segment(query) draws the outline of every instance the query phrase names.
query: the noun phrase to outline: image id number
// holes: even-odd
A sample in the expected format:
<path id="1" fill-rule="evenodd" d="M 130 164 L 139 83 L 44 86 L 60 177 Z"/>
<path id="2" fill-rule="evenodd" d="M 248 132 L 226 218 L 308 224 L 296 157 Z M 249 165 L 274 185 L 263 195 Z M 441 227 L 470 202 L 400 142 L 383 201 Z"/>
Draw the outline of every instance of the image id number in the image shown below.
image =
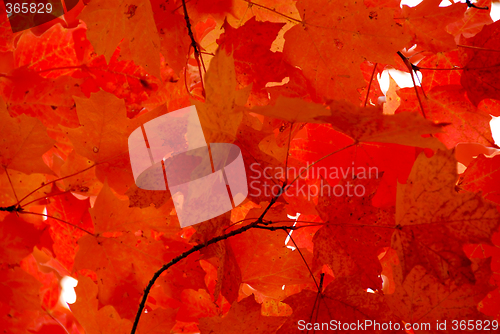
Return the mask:
<path id="1" fill-rule="evenodd" d="M 486 331 L 491 330 L 496 330 L 500 327 L 497 320 L 489 321 L 491 320 L 460 320 L 462 321 L 457 320 L 453 320 L 452 323 L 452 330 L 459 330 L 463 331 L 464 330 L 482 330 Z"/>
<path id="2" fill-rule="evenodd" d="M 51 3 L 45 3 L 47 4 L 41 3 L 17 3 L 17 2 L 13 4 L 11 3 L 6 3 L 6 10 L 7 14 L 30 13 L 34 14 L 35 13 L 51 13 L 53 8 Z"/>

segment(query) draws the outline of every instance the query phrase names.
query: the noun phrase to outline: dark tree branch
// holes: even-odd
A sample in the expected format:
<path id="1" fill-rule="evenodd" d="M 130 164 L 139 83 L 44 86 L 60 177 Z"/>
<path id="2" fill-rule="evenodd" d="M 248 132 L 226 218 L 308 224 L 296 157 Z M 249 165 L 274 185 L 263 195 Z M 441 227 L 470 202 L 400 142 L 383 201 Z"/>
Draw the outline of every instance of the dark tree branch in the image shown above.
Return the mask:
<path id="1" fill-rule="evenodd" d="M 20 206 L 15 204 L 16 205 L 13 205 L 5 207 L 0 207 L 0 211 L 13 212 L 18 212 L 22 210 L 23 210 Z"/>
<path id="2" fill-rule="evenodd" d="M 466 3 L 470 9 L 471 7 L 473 8 L 481 10 L 488 10 L 489 8 L 488 6 L 484 7 L 480 7 L 473 4 L 472 4 L 470 0 L 466 0 Z"/>
<path id="3" fill-rule="evenodd" d="M 273 198 L 269 204 L 259 218 L 255 221 L 238 229 L 234 230 L 230 232 L 213 238 L 204 243 L 194 246 L 189 250 L 181 254 L 173 259 L 168 263 L 162 266 L 154 275 L 146 287 L 138 310 L 134 322 L 131 332 L 131 334 L 135 334 L 138 326 L 139 321 L 144 309 L 146 301 L 151 289 L 161 274 L 175 264 L 181 260 L 187 257 L 191 254 L 197 251 L 210 245 L 229 238 L 236 235 L 240 234 L 252 228 L 257 227 L 258 224 L 262 224 L 264 216 L 272 206 L 276 202 L 283 192 L 283 187 L 279 194 Z"/>
<path id="4" fill-rule="evenodd" d="M 254 228 L 268 230 L 272 231 L 283 230 L 287 232 L 289 230 L 296 230 L 300 228 L 308 227 L 310 226 L 269 226 L 258 224 L 260 225 L 255 225 Z"/>
<path id="5" fill-rule="evenodd" d="M 151 289 L 161 274 L 180 261 L 186 258 L 193 253 L 202 249 L 203 248 L 236 235 L 240 234 L 252 228 L 271 229 L 281 229 L 286 231 L 292 229 L 297 229 L 303 227 L 289 226 L 285 226 L 281 227 L 277 226 L 267 226 L 273 222 L 264 222 L 264 217 L 270 209 L 287 189 L 300 177 L 308 170 L 317 163 L 328 157 L 333 155 L 350 147 L 357 145 L 357 140 L 355 142 L 342 148 L 328 154 L 319 159 L 312 164 L 292 181 L 288 184 L 283 184 L 278 194 L 271 200 L 269 204 L 256 221 L 253 222 L 240 228 L 213 238 L 201 244 L 194 246 L 189 250 L 172 259 L 171 261 L 164 265 L 155 273 L 145 289 L 132 327 L 131 334 L 135 334 L 149 294 Z"/>

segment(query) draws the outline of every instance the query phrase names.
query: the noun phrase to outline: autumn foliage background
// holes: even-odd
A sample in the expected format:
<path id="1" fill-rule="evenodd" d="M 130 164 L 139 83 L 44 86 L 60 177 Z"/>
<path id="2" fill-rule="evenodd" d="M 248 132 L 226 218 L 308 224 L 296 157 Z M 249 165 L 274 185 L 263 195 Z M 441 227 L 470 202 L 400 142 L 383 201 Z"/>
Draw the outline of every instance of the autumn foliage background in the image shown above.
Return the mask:
<path id="1" fill-rule="evenodd" d="M 193 246 L 253 223 L 252 229 L 205 247 L 172 266 L 153 285 L 137 333 L 297 333 L 297 320 L 315 322 L 371 320 L 398 323 L 500 319 L 500 157 L 489 126 L 491 115 L 500 117 L 500 22 L 492 22 L 488 11 L 469 7 L 462 2 L 439 8 L 440 0 L 425 0 L 416 7 L 400 6 L 399 1 L 258 0 L 185 1 L 189 28 L 181 0 L 95 0 L 82 2 L 63 18 L 13 34 L 2 2 L 0 6 L 0 217 L 0 329 L 4 333 L 130 333 L 145 286 L 160 267 Z M 128 135 L 143 123 L 165 113 L 195 104 L 208 142 L 233 142 L 241 148 L 249 180 L 262 192 L 251 191 L 247 201 L 230 213 L 188 228 L 180 229 L 170 193 L 137 189 L 132 176 L 127 145 Z M 378 168 L 379 178 L 317 176 L 288 179 L 274 172 L 285 167 L 297 169 L 318 162 L 313 168 Z M 412 68 L 424 74 L 420 86 L 400 89 L 393 80 L 384 96 L 376 78 L 385 68 L 409 72 Z M 364 197 L 296 193 L 296 189 L 324 184 L 345 186 L 349 182 L 366 190 Z M 68 310 L 60 301 L 60 281 L 65 275 L 77 278 L 76 301 Z M 290 191 L 280 196 L 264 191 L 277 184 Z M 492 7 L 490 0 L 481 0 L 475 5 Z"/>

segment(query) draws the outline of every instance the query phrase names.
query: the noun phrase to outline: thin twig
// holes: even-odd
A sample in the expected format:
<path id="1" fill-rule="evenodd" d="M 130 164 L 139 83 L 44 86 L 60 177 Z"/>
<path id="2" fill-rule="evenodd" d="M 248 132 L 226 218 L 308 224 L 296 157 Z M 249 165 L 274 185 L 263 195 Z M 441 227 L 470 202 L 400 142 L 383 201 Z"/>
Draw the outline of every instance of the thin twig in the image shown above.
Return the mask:
<path id="1" fill-rule="evenodd" d="M 76 225 L 63 220 L 53 216 L 41 213 L 37 213 L 23 210 L 18 210 L 20 211 L 15 211 L 21 214 L 29 214 L 51 218 L 66 224 L 76 228 L 92 236 L 96 236 L 94 234 Z"/>
<path id="2" fill-rule="evenodd" d="M 425 111 L 419 94 L 418 91 L 416 83 L 414 79 L 413 71 L 410 71 L 411 76 L 415 91 L 420 107 L 424 118 L 427 119 Z"/>
<path id="3" fill-rule="evenodd" d="M 245 11 L 241 17 L 241 18 L 238 24 L 238 27 L 241 27 L 244 19 L 248 11 L 251 7 L 251 5 L 248 5 L 246 9 L 245 10 Z"/>
<path id="4" fill-rule="evenodd" d="M 319 285 L 318 284 L 314 276 L 312 271 L 304 257 L 298 246 L 294 240 L 291 233 L 287 231 L 285 231 L 292 241 L 296 249 L 299 253 L 309 272 L 317 288 L 319 293 L 321 293 L 321 286 Z"/>
<path id="5" fill-rule="evenodd" d="M 265 9 L 272 12 L 276 14 L 284 17 L 294 22 L 299 23 L 303 23 L 302 21 L 289 16 L 279 12 L 274 9 L 261 5 L 257 3 L 252 2 L 248 0 L 241 0 L 248 3 L 249 7 L 254 6 Z"/>
<path id="6" fill-rule="evenodd" d="M 63 329 L 67 334 L 71 334 L 69 332 L 63 324 L 57 319 L 43 306 L 42 305 L 42 309 L 56 322 L 59 326 L 63 328 Z"/>
<path id="7" fill-rule="evenodd" d="M 422 87 L 422 83 L 416 71 L 415 70 L 415 74 L 418 80 L 423 94 L 426 99 L 427 99 L 427 96 L 424 89 Z M 414 84 L 415 86 L 415 83 Z"/>
<path id="8" fill-rule="evenodd" d="M 312 225 L 306 226 L 308 227 L 313 226 L 324 225 L 324 222 L 318 222 L 302 220 L 296 220 L 293 222 L 302 223 L 307 223 Z M 261 224 L 267 226 L 277 223 L 285 223 L 291 221 L 289 220 L 274 220 L 272 221 L 264 222 Z"/>
<path id="9" fill-rule="evenodd" d="M 368 87 L 366 97 L 364 103 L 364 107 L 366 107 L 368 99 L 369 99 L 369 95 L 371 87 L 371 86 L 374 76 L 378 63 L 375 63 L 371 76 Z"/>
<path id="10" fill-rule="evenodd" d="M 427 119 L 420 96 L 418 92 L 417 86 L 414 77 L 413 73 L 417 67 L 409 61 L 410 60 L 399 51 L 397 53 L 403 61 L 407 67 L 410 73 L 418 101 L 423 115 L 423 117 Z"/>
<path id="11" fill-rule="evenodd" d="M 476 70 L 492 69 L 490 68 L 500 67 L 500 64 L 495 64 L 495 65 L 479 67 L 464 67 L 444 68 L 431 68 L 415 66 L 419 70 L 424 70 L 443 71 L 463 70 L 467 71 Z"/>
<path id="12" fill-rule="evenodd" d="M 286 192 L 287 189 L 298 179 L 312 167 L 321 161 L 333 155 L 358 144 L 358 141 L 355 141 L 355 142 L 340 149 L 330 153 L 324 156 L 316 161 L 310 165 L 305 169 L 303 169 L 301 173 L 289 184 L 286 186 L 284 191 Z"/>
<path id="13" fill-rule="evenodd" d="M 323 286 L 325 273 L 321 273 L 320 276 L 320 280 L 319 291 L 317 291 L 321 293 L 323 288 Z"/>
<path id="14" fill-rule="evenodd" d="M 172 13 L 173 13 L 181 8 L 183 8 L 183 5 L 182 4 L 180 5 L 173 10 L 172 9 Z M 190 0 L 186 0 L 186 2 L 185 0 L 186 4 L 190 2 Z"/>
<path id="15" fill-rule="evenodd" d="M 484 7 L 480 7 L 473 4 L 472 4 L 470 0 L 466 0 L 466 3 L 470 9 L 470 7 L 481 10 L 488 10 L 489 8 L 488 6 Z"/>
<path id="16" fill-rule="evenodd" d="M 187 71 L 189 64 L 189 56 L 187 56 L 186 63 L 184 73 L 184 82 L 185 88 L 188 94 L 192 97 L 193 97 L 193 95 L 189 89 L 187 81 Z M 188 55 L 189 55 L 192 47 L 191 43 L 189 46 L 188 53 Z"/>
<path id="17" fill-rule="evenodd" d="M 184 13 L 184 17 L 186 22 L 186 24 L 188 31 L 189 36 L 191 40 L 191 44 L 194 50 L 194 53 L 195 57 L 198 67 L 202 89 L 202 93 L 203 97 L 207 97 L 205 95 L 205 91 L 201 69 L 202 67 L 200 60 L 200 53 L 198 47 L 198 45 L 194 37 L 194 35 L 192 31 L 190 19 L 188 13 L 186 4 L 186 0 L 182 0 L 182 4 Z"/>
<path id="18" fill-rule="evenodd" d="M 432 68 L 422 67 L 418 66 L 418 70 L 425 70 L 442 71 L 448 71 L 459 70 L 463 70 L 466 69 L 462 67 L 446 68 Z"/>
<path id="19" fill-rule="evenodd" d="M 215 56 L 215 54 L 210 52 L 202 51 L 200 51 L 200 54 L 210 55 L 211 56 Z"/>
<path id="20" fill-rule="evenodd" d="M 204 74 L 206 74 L 207 70 L 205 66 L 205 64 L 202 56 L 201 55 L 205 53 L 200 50 L 199 53 L 201 62 L 203 69 Z"/>
<path id="21" fill-rule="evenodd" d="M 258 224 L 259 225 L 254 226 L 254 228 L 268 230 L 272 231 L 283 230 L 285 231 L 290 230 L 297 230 L 301 228 L 309 227 L 311 226 L 270 226 Z"/>
<path id="22" fill-rule="evenodd" d="M 289 153 L 291 141 L 291 137 L 294 123 L 292 123 L 294 122 L 290 123 L 290 129 L 288 141 L 288 145 L 286 155 L 285 168 L 286 174 L 285 181 L 284 185 L 286 185 L 288 181 L 288 165 Z"/>
<path id="23" fill-rule="evenodd" d="M 33 200 L 29 202 L 22 205 L 21 207 L 25 207 L 32 203 L 42 200 L 52 197 L 53 197 L 67 193 L 71 192 L 71 190 L 67 190 L 56 194 L 47 195 Z"/>
<path id="24" fill-rule="evenodd" d="M 319 308 L 320 304 L 319 302 L 321 293 L 318 290 L 318 293 L 317 293 L 312 307 L 310 316 L 309 317 L 309 323 L 310 323 L 314 322 L 312 320 L 317 306 L 317 308 L 319 313 Z M 307 334 L 309 333 L 309 328 L 306 333 Z M 312 330 L 314 330 L 313 334 L 315 333 L 315 329 Z"/>
<path id="25" fill-rule="evenodd" d="M 315 321 L 313 322 L 317 323 L 318 321 L 320 306 L 321 302 L 323 299 L 323 295 L 322 291 L 323 287 L 325 273 L 321 273 L 320 276 L 320 283 L 318 289 L 317 297 L 318 301 L 318 307 L 316 313 Z M 325 304 L 326 306 L 326 303 Z"/>
<path id="26" fill-rule="evenodd" d="M 19 204 L 19 199 L 18 201 L 17 195 L 12 182 L 10 176 L 6 167 L 4 167 L 4 169 L 6 173 L 7 177 L 13 192 L 16 200 L 17 202 L 16 206 L 17 205 Z"/>
<path id="27" fill-rule="evenodd" d="M 467 48 L 475 49 L 484 51 L 499 52 L 500 52 L 500 50 L 498 50 L 486 48 L 474 46 L 470 46 L 466 45 L 457 44 L 458 47 Z"/>
<path id="28" fill-rule="evenodd" d="M 89 167 L 77 172 L 70 175 L 65 176 L 43 184 L 25 196 L 20 200 L 16 203 L 16 205 L 20 205 L 21 202 L 34 193 L 42 188 L 46 186 L 73 176 L 77 175 L 90 169 L 98 165 L 98 163 L 95 163 L 95 164 Z"/>
<path id="29" fill-rule="evenodd" d="M 276 179 L 267 173 L 266 168 L 263 167 L 252 154 L 246 147 L 242 147 L 242 148 L 255 162 L 256 163 L 259 165 L 260 169 L 262 169 L 263 175 L 265 175 L 267 179 L 271 181 L 276 185 L 277 185 L 279 180 L 274 180 Z"/>
<path id="30" fill-rule="evenodd" d="M 348 223 L 334 223 L 328 222 L 324 223 L 307 221 L 302 221 L 298 220 L 295 222 L 300 223 L 307 223 L 312 225 L 302 226 L 298 226 L 301 227 L 305 227 L 331 225 L 335 226 L 350 227 L 371 227 L 384 228 L 395 229 L 395 226 L 385 225 L 360 224 Z M 276 221 L 264 222 L 260 225 L 264 225 L 267 226 L 276 223 L 285 223 L 289 221 L 285 220 L 278 220 Z"/>

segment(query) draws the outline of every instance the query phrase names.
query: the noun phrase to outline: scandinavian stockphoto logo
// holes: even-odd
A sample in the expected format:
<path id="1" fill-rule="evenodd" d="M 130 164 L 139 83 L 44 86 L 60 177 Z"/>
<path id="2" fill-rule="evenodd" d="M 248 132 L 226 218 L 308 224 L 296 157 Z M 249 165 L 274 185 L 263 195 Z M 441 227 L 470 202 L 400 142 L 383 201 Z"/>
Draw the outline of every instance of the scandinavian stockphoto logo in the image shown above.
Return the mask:
<path id="1" fill-rule="evenodd" d="M 37 1 L 27 0 L 16 1 L 10 0 L 3 0 L 8 18 L 13 32 L 17 32 L 38 26 L 53 20 L 63 15 L 71 10 L 78 4 L 79 0 L 35 0 Z"/>
<path id="2" fill-rule="evenodd" d="M 128 140 L 130 159 L 135 183 L 139 188 L 147 190 L 170 190 L 181 227 L 197 224 L 225 213 L 243 202 L 248 194 L 247 180 L 243 160 L 240 149 L 235 144 L 221 143 L 206 143 L 200 121 L 195 106 L 191 106 L 165 114 L 145 123 L 131 133 Z"/>

